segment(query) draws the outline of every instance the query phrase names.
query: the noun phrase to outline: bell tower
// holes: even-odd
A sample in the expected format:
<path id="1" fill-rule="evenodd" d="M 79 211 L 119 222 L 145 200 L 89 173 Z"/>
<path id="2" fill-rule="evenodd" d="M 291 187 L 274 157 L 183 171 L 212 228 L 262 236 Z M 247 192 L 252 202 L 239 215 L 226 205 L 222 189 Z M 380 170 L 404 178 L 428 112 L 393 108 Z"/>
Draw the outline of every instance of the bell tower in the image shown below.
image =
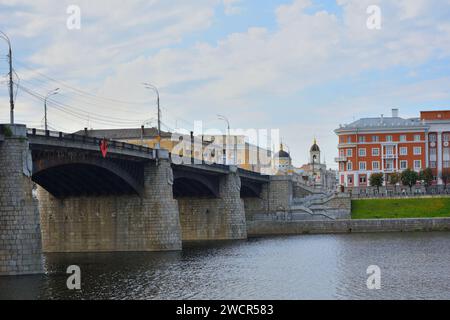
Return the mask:
<path id="1" fill-rule="evenodd" d="M 318 140 L 314 139 L 314 143 L 310 150 L 310 163 L 316 165 L 321 164 L 321 152 L 319 146 L 317 145 L 317 141 Z"/>

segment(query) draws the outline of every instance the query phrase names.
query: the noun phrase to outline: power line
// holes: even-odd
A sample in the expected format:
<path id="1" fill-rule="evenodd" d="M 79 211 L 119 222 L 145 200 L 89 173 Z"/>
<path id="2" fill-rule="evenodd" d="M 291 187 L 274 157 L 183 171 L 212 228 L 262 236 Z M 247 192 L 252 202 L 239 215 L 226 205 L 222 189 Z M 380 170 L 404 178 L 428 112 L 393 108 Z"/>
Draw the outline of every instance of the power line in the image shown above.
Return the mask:
<path id="1" fill-rule="evenodd" d="M 88 112 L 82 109 L 73 106 L 68 104 L 57 101 L 53 98 L 46 99 L 50 103 L 48 104 L 53 104 L 55 107 L 60 108 L 73 114 L 84 116 L 88 116 L 95 119 L 100 120 L 108 120 L 112 122 L 126 124 L 130 124 L 141 123 L 143 120 L 123 120 L 123 118 L 119 118 L 107 116 L 91 112 Z M 44 96 L 22 85 L 21 86 L 22 90 L 23 90 L 39 99 L 43 101 L 46 100 Z"/>
<path id="2" fill-rule="evenodd" d="M 64 90 L 64 92 L 69 92 L 70 94 L 61 93 L 60 96 L 64 97 L 71 100 L 84 102 L 80 106 L 84 104 L 105 109 L 130 112 L 130 108 L 121 108 L 117 105 L 123 106 L 124 105 L 138 105 L 144 107 L 144 106 L 148 107 L 148 102 L 141 102 L 125 101 L 103 97 L 84 91 L 62 81 L 58 80 L 32 68 L 21 62 L 16 60 L 13 60 L 19 65 L 29 70 L 39 77 L 27 80 L 22 79 L 20 80 L 28 85 L 41 87 L 48 91 L 49 86 L 48 81 L 56 83 L 69 90 Z M 112 122 L 125 124 L 136 123 L 142 123 L 138 120 L 134 121 L 124 121 L 123 118 L 116 118 L 108 116 L 96 114 L 82 109 L 71 106 L 71 105 L 58 102 L 57 104 L 61 108 L 70 108 L 72 112 L 75 111 L 90 115 L 97 121 L 104 121 L 104 119 L 108 119 Z M 193 122 L 182 118 L 178 116 L 173 116 L 167 108 L 161 107 L 166 111 L 165 113 L 171 118 L 175 119 L 176 122 L 180 121 L 193 127 L 194 126 Z M 104 103 L 108 100 L 108 106 L 99 103 Z M 84 115 L 82 120 L 86 120 L 86 116 Z M 86 121 L 91 120 L 90 116 Z M 110 105 L 112 101 L 115 105 Z"/>
<path id="3" fill-rule="evenodd" d="M 61 112 L 69 115 L 78 119 L 85 121 L 92 121 L 98 123 L 109 125 L 117 126 L 118 125 L 122 126 L 127 125 L 134 126 L 142 124 L 144 120 L 129 121 L 123 120 L 117 120 L 117 118 L 103 117 L 102 115 L 98 115 L 90 113 L 84 114 L 81 112 L 76 110 L 78 108 L 59 102 L 52 99 L 47 99 L 49 106 Z M 45 100 L 45 97 L 22 85 L 20 86 L 22 91 L 42 102 Z M 74 108 L 75 110 L 70 110 Z"/>
<path id="4" fill-rule="evenodd" d="M 16 63 L 31 71 L 32 72 L 37 74 L 49 80 L 59 84 L 64 87 L 68 88 L 82 95 L 88 96 L 95 99 L 98 99 L 121 104 L 147 105 L 149 103 L 147 102 L 140 102 L 126 101 L 115 99 L 103 97 L 93 94 L 77 88 L 62 81 L 53 78 L 44 74 L 43 73 L 33 69 L 19 61 L 15 60 Z"/>

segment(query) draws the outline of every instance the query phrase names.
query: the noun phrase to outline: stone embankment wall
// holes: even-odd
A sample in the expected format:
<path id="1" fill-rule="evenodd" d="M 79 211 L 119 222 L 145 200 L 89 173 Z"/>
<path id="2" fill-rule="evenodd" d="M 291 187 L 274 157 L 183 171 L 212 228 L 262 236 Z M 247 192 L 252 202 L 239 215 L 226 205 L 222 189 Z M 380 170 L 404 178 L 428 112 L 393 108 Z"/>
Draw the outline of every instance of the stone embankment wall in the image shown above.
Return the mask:
<path id="1" fill-rule="evenodd" d="M 394 232 L 415 232 L 438 231 L 450 231 L 450 218 L 444 218 L 440 219 L 394 219 L 372 220 L 346 220 L 324 221 L 308 221 L 296 222 L 274 221 L 252 221 L 247 223 L 248 227 L 248 235 L 253 237 L 258 236 L 290 235 L 311 234 L 328 234 L 351 233 L 371 233 Z"/>

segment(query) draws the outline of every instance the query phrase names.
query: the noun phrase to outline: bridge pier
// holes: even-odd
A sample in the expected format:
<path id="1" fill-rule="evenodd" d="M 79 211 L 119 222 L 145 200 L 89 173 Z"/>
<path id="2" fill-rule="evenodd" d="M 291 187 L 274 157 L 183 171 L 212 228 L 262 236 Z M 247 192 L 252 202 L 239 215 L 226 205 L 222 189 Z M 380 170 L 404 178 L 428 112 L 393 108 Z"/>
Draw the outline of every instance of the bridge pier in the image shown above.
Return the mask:
<path id="1" fill-rule="evenodd" d="M 247 239 L 247 235 L 245 214 L 244 203 L 240 196 L 241 181 L 239 176 L 235 173 L 231 173 L 225 175 L 220 178 L 219 187 L 219 198 L 204 198 L 186 197 L 178 199 L 183 241 L 231 240 Z"/>
<path id="2" fill-rule="evenodd" d="M 0 179 L 0 276 L 35 274 L 43 272 L 42 261 L 41 234 L 37 201 L 33 198 L 32 191 L 31 170 L 29 148 L 26 132 L 26 127 L 22 125 L 15 125 L 11 126 L 1 125 L 0 130 Z"/>
<path id="3" fill-rule="evenodd" d="M 180 224 L 177 201 L 173 199 L 172 192 L 173 174 L 168 160 L 160 160 L 157 166 L 154 162 L 146 164 L 144 171 L 144 190 L 142 196 L 135 195 L 84 197 L 71 197 L 59 200 L 40 187 L 38 195 L 41 215 L 44 252 L 99 252 L 132 251 L 166 251 L 182 249 Z"/>

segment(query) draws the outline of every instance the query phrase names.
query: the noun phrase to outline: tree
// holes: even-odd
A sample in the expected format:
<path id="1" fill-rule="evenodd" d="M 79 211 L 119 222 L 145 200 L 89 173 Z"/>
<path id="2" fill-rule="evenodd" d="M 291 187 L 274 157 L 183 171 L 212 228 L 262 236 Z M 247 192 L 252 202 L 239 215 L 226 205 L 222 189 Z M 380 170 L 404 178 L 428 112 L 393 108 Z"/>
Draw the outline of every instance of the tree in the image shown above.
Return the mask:
<path id="1" fill-rule="evenodd" d="M 421 171 L 418 179 L 423 181 L 427 192 L 428 192 L 428 189 L 432 184 L 434 180 L 434 176 L 432 170 L 429 168 L 426 169 Z"/>
<path id="2" fill-rule="evenodd" d="M 416 172 L 410 169 L 406 169 L 406 170 L 402 172 L 401 177 L 401 181 L 404 186 L 408 186 L 410 188 L 410 192 L 412 192 L 412 187 L 416 185 L 416 184 L 419 179 L 419 174 Z"/>
<path id="3" fill-rule="evenodd" d="M 450 181 L 450 173 L 449 169 L 444 169 L 442 174 L 442 178 L 444 185 L 444 190 L 448 189 L 447 188 L 447 185 Z"/>
<path id="4" fill-rule="evenodd" d="M 400 177 L 399 173 L 395 173 L 397 172 L 394 173 L 389 176 L 389 182 L 394 188 L 394 192 L 396 192 L 396 186 L 400 181 Z"/>
<path id="5" fill-rule="evenodd" d="M 371 186 L 373 187 L 377 187 L 377 191 L 379 192 L 380 187 L 383 185 L 384 181 L 384 175 L 381 173 L 375 173 L 371 175 L 369 181 Z"/>

